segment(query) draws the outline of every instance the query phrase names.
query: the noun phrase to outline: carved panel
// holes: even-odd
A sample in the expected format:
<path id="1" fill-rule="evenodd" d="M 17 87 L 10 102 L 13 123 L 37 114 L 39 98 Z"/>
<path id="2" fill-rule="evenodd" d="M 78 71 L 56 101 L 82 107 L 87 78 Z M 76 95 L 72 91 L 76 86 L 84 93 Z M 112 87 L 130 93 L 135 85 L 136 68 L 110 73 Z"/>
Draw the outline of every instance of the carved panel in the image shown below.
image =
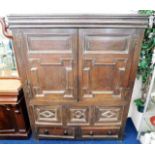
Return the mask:
<path id="1" fill-rule="evenodd" d="M 67 125 L 89 125 L 90 123 L 90 111 L 88 107 L 72 107 L 68 109 L 68 120 Z"/>
<path id="2" fill-rule="evenodd" d="M 124 107 L 109 107 L 95 106 L 94 121 L 95 125 L 101 125 L 114 124 L 121 125 L 121 121 Z"/>
<path id="3" fill-rule="evenodd" d="M 127 64 L 127 63 L 126 59 L 114 59 L 110 62 L 99 62 L 99 63 L 93 60 L 84 60 L 83 70 L 82 75 L 82 83 L 83 97 L 86 98 L 91 98 L 96 96 L 97 95 L 111 95 L 115 96 L 116 95 L 121 97 L 122 93 L 122 89 L 123 83 L 124 82 L 123 78 L 125 78 L 125 68 Z"/>
<path id="4" fill-rule="evenodd" d="M 35 108 L 35 112 L 36 124 L 46 124 L 46 123 L 50 125 L 62 125 L 62 111 L 61 106 L 36 106 Z"/>
<path id="5" fill-rule="evenodd" d="M 62 95 L 63 98 L 73 98 L 74 96 L 74 80 L 73 82 L 74 76 L 73 65 L 73 61 L 69 59 L 59 61 L 61 62 L 59 63 L 42 63 L 40 59 L 30 59 L 31 66 L 32 66 L 30 70 L 31 72 L 31 77 L 33 86 L 34 94 L 39 97 L 40 96 L 44 97 L 50 95 L 54 95 L 58 94 Z M 46 73 L 49 73 L 47 76 Z"/>
<path id="6" fill-rule="evenodd" d="M 46 54 L 63 53 L 72 53 L 71 44 L 71 37 L 69 35 L 49 34 L 33 34 L 29 35 L 28 34 L 27 41 L 29 50 L 29 54 L 30 53 L 36 54 L 34 53 Z"/>
<path id="7" fill-rule="evenodd" d="M 113 36 L 107 35 L 88 35 L 86 36 L 85 37 L 85 53 L 94 54 L 109 53 L 127 53 L 128 51 L 129 40 L 129 36 L 125 36 L 121 35 L 123 36 L 117 35 Z"/>
<path id="8" fill-rule="evenodd" d="M 55 110 L 47 110 L 40 112 L 39 111 L 39 115 L 38 120 L 43 120 L 56 121 L 57 120 L 57 116 L 56 112 L 58 112 L 54 109 Z"/>
<path id="9" fill-rule="evenodd" d="M 13 110 L 11 107 L 11 106 L 4 105 L 0 105 L 0 134 L 4 133 L 8 133 L 8 132 L 12 133 L 16 131 L 16 123 L 14 119 Z"/>

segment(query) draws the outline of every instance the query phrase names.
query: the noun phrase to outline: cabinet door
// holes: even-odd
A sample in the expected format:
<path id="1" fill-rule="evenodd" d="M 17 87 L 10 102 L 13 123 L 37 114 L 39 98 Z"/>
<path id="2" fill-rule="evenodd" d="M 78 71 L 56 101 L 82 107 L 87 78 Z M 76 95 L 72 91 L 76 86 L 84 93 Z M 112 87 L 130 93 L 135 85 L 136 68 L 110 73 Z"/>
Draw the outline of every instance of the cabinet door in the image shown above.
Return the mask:
<path id="1" fill-rule="evenodd" d="M 1 134 L 10 133 L 15 133 L 16 131 L 16 127 L 15 129 L 16 123 L 14 119 L 13 113 L 10 107 L 0 105 L 0 136 Z"/>
<path id="2" fill-rule="evenodd" d="M 32 98 L 39 99 L 55 101 L 62 101 L 76 100 L 77 96 L 77 58 L 77 30 L 73 29 L 32 29 L 30 30 L 25 30 L 22 38 L 25 39 L 21 42 L 25 44 L 23 44 L 23 51 L 25 54 L 26 61 L 25 64 L 27 64 L 28 75 L 28 79 L 31 86 Z"/>
<path id="3" fill-rule="evenodd" d="M 80 100 L 86 100 L 97 101 L 97 102 L 105 100 L 120 101 L 129 100 L 129 96 L 130 96 L 134 80 L 136 67 L 138 60 L 138 54 L 137 50 L 140 47 L 136 46 L 140 44 L 138 36 L 139 37 L 137 30 L 131 29 L 80 29 L 79 34 L 79 43 L 80 55 L 79 62 L 80 84 Z"/>

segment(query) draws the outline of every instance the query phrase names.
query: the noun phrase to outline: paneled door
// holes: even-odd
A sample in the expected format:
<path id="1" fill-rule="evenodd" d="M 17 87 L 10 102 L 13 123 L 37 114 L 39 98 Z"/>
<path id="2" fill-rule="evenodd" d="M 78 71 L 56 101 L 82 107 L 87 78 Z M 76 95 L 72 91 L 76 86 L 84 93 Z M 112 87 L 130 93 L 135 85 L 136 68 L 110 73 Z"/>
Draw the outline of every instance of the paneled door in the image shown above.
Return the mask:
<path id="1" fill-rule="evenodd" d="M 32 93 L 32 98 L 39 99 L 54 101 L 63 101 L 61 102 L 70 101 L 77 101 L 77 29 L 36 29 L 32 31 L 26 30 L 23 35 L 24 43 L 22 47 L 25 54 L 25 64 L 27 64 L 27 72 L 30 85 Z"/>
<path id="2" fill-rule="evenodd" d="M 14 133 L 16 132 L 15 123 L 14 114 L 11 108 L 7 106 L 1 105 L 0 106 L 0 134 L 9 133 Z"/>
<path id="3" fill-rule="evenodd" d="M 93 101 L 100 102 L 98 101 L 109 100 L 124 101 L 128 99 L 129 94 L 131 94 L 130 90 L 131 86 L 130 75 L 131 77 L 132 66 L 135 48 L 135 41 L 136 35 L 132 35 L 136 32 L 131 29 L 126 30 L 120 29 L 80 29 L 79 32 L 79 62 L 80 84 L 80 100 L 85 100 L 93 102 Z"/>

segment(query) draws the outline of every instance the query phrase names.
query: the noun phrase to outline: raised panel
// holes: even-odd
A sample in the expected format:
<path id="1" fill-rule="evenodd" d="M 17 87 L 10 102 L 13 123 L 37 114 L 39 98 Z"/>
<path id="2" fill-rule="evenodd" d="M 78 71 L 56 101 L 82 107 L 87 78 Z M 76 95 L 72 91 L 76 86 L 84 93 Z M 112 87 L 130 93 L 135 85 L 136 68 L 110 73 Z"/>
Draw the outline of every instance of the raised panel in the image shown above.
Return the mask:
<path id="1" fill-rule="evenodd" d="M 14 115 L 15 119 L 18 132 L 23 133 L 25 133 L 27 130 L 28 125 L 27 127 L 27 125 L 29 122 L 26 117 L 27 117 L 27 111 L 25 111 L 21 108 L 24 108 L 22 106 L 24 105 L 16 105 L 18 106 L 14 107 Z M 21 104 L 25 102 L 24 99 L 25 101 L 24 96 L 22 99 L 21 97 L 20 104 Z"/>
<path id="2" fill-rule="evenodd" d="M 121 125 L 122 119 L 124 108 L 123 106 L 115 107 L 109 107 L 99 106 L 95 106 L 94 119 L 94 124 L 97 125 L 110 125 L 108 124 L 113 125 Z"/>
<path id="3" fill-rule="evenodd" d="M 90 77 L 92 77 L 92 89 L 95 91 L 102 91 L 106 90 L 108 91 L 112 91 L 114 86 L 114 78 L 111 78 L 115 76 L 115 72 L 114 74 L 115 69 L 116 69 L 114 64 L 110 63 L 112 64 L 108 63 L 110 64 L 96 65 L 92 68 L 91 74 L 94 75 Z"/>
<path id="4" fill-rule="evenodd" d="M 126 68 L 127 63 L 126 59 L 119 60 L 115 59 L 114 61 L 114 58 L 112 62 L 98 62 L 91 60 L 85 60 L 82 72 L 82 93 L 84 98 L 90 98 L 94 97 L 98 95 L 111 95 L 121 97 L 123 89 L 120 88 L 123 87 L 123 83 L 125 82 L 125 78 L 123 80 L 123 77 L 125 77 L 125 66 Z"/>
<path id="5" fill-rule="evenodd" d="M 37 60 L 35 65 L 34 62 L 30 62 L 33 64 L 30 70 L 33 87 L 33 89 L 35 96 L 39 97 L 45 97 L 49 96 L 54 98 L 57 94 L 57 97 L 59 94 L 59 98 L 61 97 L 60 95 L 62 95 L 62 98 L 74 98 L 75 92 L 76 81 L 74 74 L 72 60 L 61 60 L 60 62 L 56 63 L 43 63 L 39 61 L 42 61 L 38 59 L 38 62 Z M 31 61 L 35 61 L 34 59 Z"/>
<path id="6" fill-rule="evenodd" d="M 62 125 L 62 107 L 60 106 L 35 106 L 34 108 L 35 120 L 35 124 L 38 125 Z"/>
<path id="7" fill-rule="evenodd" d="M 71 126 L 84 125 L 90 125 L 91 118 L 89 117 L 91 116 L 90 113 L 91 112 L 89 107 L 69 107 L 67 111 L 67 125 Z"/>
<path id="8" fill-rule="evenodd" d="M 113 35 L 113 36 L 109 34 L 109 35 L 105 36 L 107 35 L 86 35 L 85 38 L 85 53 L 93 54 L 98 53 L 98 54 L 105 53 L 127 53 L 128 51 L 129 42 L 130 36 L 120 35 Z"/>
<path id="9" fill-rule="evenodd" d="M 0 108 L 0 134 L 7 133 L 14 133 L 16 132 L 15 123 L 16 123 L 14 119 L 14 116 L 12 108 L 6 105 L 1 105 Z"/>
<path id="10" fill-rule="evenodd" d="M 39 69 L 39 74 L 41 74 L 39 77 L 41 81 L 40 85 L 41 85 L 42 90 L 45 91 L 45 90 L 47 91 L 51 89 L 56 91 L 63 90 L 64 90 L 64 89 L 66 85 L 66 77 L 64 76 L 65 74 L 65 67 L 61 66 L 64 64 L 60 65 L 54 65 L 50 64 L 48 65 L 40 64 Z M 50 73 L 50 72 L 55 74 L 50 74 L 47 76 L 41 76 L 43 74 L 45 75 L 46 73 Z"/>
<path id="11" fill-rule="evenodd" d="M 34 35 L 28 35 L 27 40 L 29 51 L 31 53 L 35 53 L 48 54 L 53 53 L 51 54 L 58 53 L 72 53 L 72 40 L 71 36 L 67 35 L 51 34 L 36 34 Z"/>

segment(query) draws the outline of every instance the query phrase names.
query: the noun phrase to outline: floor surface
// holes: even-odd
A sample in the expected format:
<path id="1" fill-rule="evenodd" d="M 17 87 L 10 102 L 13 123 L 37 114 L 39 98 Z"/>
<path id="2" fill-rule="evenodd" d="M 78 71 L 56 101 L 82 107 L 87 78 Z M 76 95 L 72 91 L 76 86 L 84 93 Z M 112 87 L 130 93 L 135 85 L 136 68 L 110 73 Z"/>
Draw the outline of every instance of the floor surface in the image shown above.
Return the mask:
<path id="1" fill-rule="evenodd" d="M 94 139 L 90 140 L 41 140 L 37 141 L 32 138 L 32 136 L 30 136 L 30 138 L 26 140 L 0 140 L 0 144 L 139 144 L 139 141 L 137 139 L 137 131 L 136 131 L 134 126 L 130 118 L 129 120 L 128 118 L 125 130 L 125 133 L 124 140 L 120 141 L 121 140 L 92 140 Z"/>

